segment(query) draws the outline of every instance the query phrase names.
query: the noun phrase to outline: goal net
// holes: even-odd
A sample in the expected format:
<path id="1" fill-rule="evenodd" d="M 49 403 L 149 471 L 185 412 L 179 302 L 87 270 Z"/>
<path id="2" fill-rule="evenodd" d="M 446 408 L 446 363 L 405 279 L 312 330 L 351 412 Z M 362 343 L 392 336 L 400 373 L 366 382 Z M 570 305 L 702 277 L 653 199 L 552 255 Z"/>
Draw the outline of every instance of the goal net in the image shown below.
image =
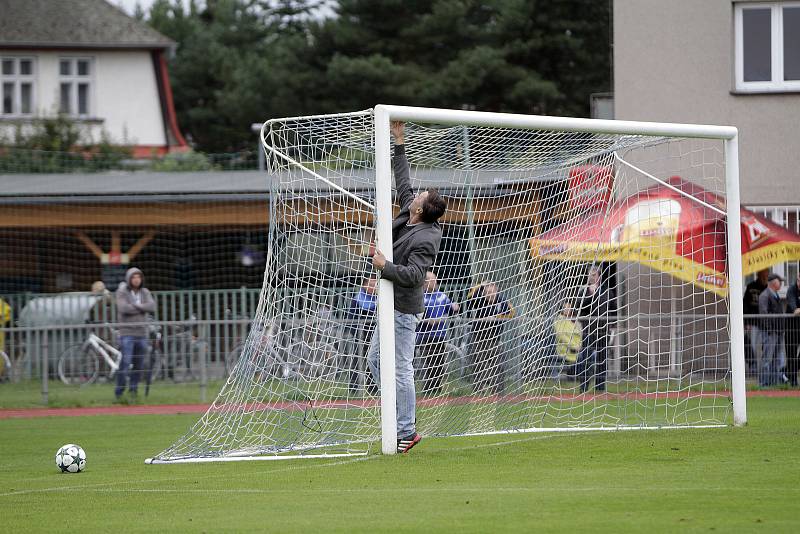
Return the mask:
<path id="1" fill-rule="evenodd" d="M 439 254 L 426 280 L 425 311 L 417 328 L 415 359 L 417 430 L 426 437 L 523 431 L 715 426 L 732 423 L 736 337 L 734 321 L 740 264 L 728 265 L 727 199 L 732 198 L 726 185 L 726 141 L 732 129 L 634 127 L 635 123 L 614 129 L 610 121 L 567 120 L 454 111 L 429 115 L 411 108 L 391 108 L 407 121 L 405 142 L 414 190 L 437 187 L 448 202 Z M 390 134 L 376 130 L 378 108 L 357 113 L 273 120 L 265 124 L 262 135 L 271 179 L 268 259 L 258 309 L 237 366 L 213 404 L 188 433 L 152 460 L 158 462 L 367 454 L 381 436 L 381 387 L 365 361 L 380 309 L 380 285 L 371 262 L 378 218 L 392 219 L 376 202 L 376 149 Z"/>

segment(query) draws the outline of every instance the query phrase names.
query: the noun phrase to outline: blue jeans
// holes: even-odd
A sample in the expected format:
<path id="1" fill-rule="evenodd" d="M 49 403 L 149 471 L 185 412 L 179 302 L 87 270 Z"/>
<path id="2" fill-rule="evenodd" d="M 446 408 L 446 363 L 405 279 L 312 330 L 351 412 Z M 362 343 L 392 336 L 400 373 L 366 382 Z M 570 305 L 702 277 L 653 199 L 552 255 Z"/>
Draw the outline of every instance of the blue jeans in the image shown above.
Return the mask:
<path id="1" fill-rule="evenodd" d="M 780 383 L 780 372 L 785 362 L 785 358 L 783 353 L 784 345 L 783 335 L 779 333 L 761 330 L 761 338 L 763 346 L 762 352 L 762 356 L 759 368 L 759 385 L 763 387 L 769 386 Z"/>
<path id="2" fill-rule="evenodd" d="M 416 399 L 413 363 L 415 349 L 416 327 L 419 321 L 419 316 L 412 314 L 404 314 L 394 310 L 395 344 L 396 398 L 397 420 L 397 438 L 403 438 L 412 435 L 416 432 L 415 424 L 416 420 Z M 380 350 L 379 329 L 375 328 L 367 356 L 368 363 L 376 384 L 380 385 Z"/>
<path id="3" fill-rule="evenodd" d="M 119 398 L 124 391 L 130 374 L 130 380 L 129 389 L 131 393 L 136 393 L 138 385 L 143 369 L 144 357 L 148 351 L 148 341 L 146 337 L 130 336 L 120 336 L 121 351 L 122 355 L 120 366 L 117 372 L 115 395 Z"/>

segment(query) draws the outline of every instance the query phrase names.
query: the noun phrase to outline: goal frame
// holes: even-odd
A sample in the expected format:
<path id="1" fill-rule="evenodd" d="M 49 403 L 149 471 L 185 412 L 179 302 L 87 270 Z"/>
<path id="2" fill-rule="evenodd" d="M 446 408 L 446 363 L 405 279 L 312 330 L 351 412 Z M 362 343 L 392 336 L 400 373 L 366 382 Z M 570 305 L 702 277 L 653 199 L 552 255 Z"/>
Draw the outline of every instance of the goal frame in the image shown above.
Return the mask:
<path id="1" fill-rule="evenodd" d="M 457 110 L 388 105 L 376 105 L 373 112 L 375 144 L 376 196 L 376 244 L 389 261 L 393 261 L 392 218 L 392 186 L 390 121 L 399 121 L 470 126 L 499 127 L 558 131 L 716 139 L 723 141 L 725 166 L 726 202 L 726 220 L 738 223 L 726 225 L 727 243 L 741 244 L 738 145 L 738 131 L 736 127 L 727 126 L 589 119 Z M 377 317 L 377 327 L 380 333 L 381 449 L 383 454 L 395 454 L 397 449 L 394 313 L 394 294 L 392 282 L 382 278 L 379 282 Z M 742 263 L 740 254 L 732 253 L 728 246 L 728 286 L 730 298 L 729 303 L 731 382 L 734 426 L 743 426 L 747 423 L 746 409 L 743 309 L 743 301 L 737 297 L 743 293 Z"/>

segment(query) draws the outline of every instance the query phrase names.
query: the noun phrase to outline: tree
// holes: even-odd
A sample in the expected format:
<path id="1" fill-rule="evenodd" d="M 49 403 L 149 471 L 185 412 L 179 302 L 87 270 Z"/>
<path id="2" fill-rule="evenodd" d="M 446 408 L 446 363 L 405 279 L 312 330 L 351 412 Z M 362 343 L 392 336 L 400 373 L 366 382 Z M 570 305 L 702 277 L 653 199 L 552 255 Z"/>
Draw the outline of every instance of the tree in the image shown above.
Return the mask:
<path id="1" fill-rule="evenodd" d="M 436 0 L 432 2 L 388 0 L 341 0 L 336 11 L 337 16 L 319 25 L 315 32 L 316 58 L 327 66 L 325 73 L 331 85 L 327 101 L 352 101 L 355 108 L 365 107 L 381 101 L 394 103 L 504 111 L 581 115 L 587 114 L 589 93 L 610 89 L 608 48 L 609 4 L 573 0 L 551 2 L 540 0 Z M 405 83 L 405 89 L 398 90 L 396 83 Z"/>
<path id="2" fill-rule="evenodd" d="M 208 0 L 203 7 L 193 0 L 185 11 L 181 0 L 158 0 L 151 6 L 148 21 L 153 27 L 178 43 L 177 52 L 170 62 L 170 73 L 179 123 L 203 151 L 231 151 L 252 146 L 254 142 L 250 124 L 290 109 L 301 109 L 285 101 L 285 94 L 293 89 L 292 83 L 302 83 L 303 51 L 308 45 L 303 36 L 303 17 L 316 3 L 297 0 L 268 1 L 260 0 Z"/>
<path id="3" fill-rule="evenodd" d="M 193 0 L 185 10 L 181 0 L 159 0 L 149 9 L 148 23 L 178 43 L 177 53 L 169 64 L 180 126 L 189 133 L 203 151 L 230 151 L 254 145 L 250 124 L 274 117 L 357 110 L 383 103 L 579 116 L 588 116 L 590 93 L 610 90 L 610 55 L 609 51 L 610 3 L 574 0 L 339 0 L 331 17 L 321 18 L 317 12 L 320 0 L 208 0 L 202 6 Z"/>

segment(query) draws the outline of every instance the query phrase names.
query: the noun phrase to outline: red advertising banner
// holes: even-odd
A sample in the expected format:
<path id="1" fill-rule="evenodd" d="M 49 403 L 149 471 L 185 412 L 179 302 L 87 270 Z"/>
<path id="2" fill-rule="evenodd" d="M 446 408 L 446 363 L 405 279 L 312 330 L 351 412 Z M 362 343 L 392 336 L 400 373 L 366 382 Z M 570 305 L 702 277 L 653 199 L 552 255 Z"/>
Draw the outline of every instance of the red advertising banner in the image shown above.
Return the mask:
<path id="1" fill-rule="evenodd" d="M 611 166 L 589 165 L 581 165 L 570 168 L 568 183 L 571 210 L 590 211 L 602 209 L 607 206 L 610 201 L 613 182 L 613 174 Z"/>

